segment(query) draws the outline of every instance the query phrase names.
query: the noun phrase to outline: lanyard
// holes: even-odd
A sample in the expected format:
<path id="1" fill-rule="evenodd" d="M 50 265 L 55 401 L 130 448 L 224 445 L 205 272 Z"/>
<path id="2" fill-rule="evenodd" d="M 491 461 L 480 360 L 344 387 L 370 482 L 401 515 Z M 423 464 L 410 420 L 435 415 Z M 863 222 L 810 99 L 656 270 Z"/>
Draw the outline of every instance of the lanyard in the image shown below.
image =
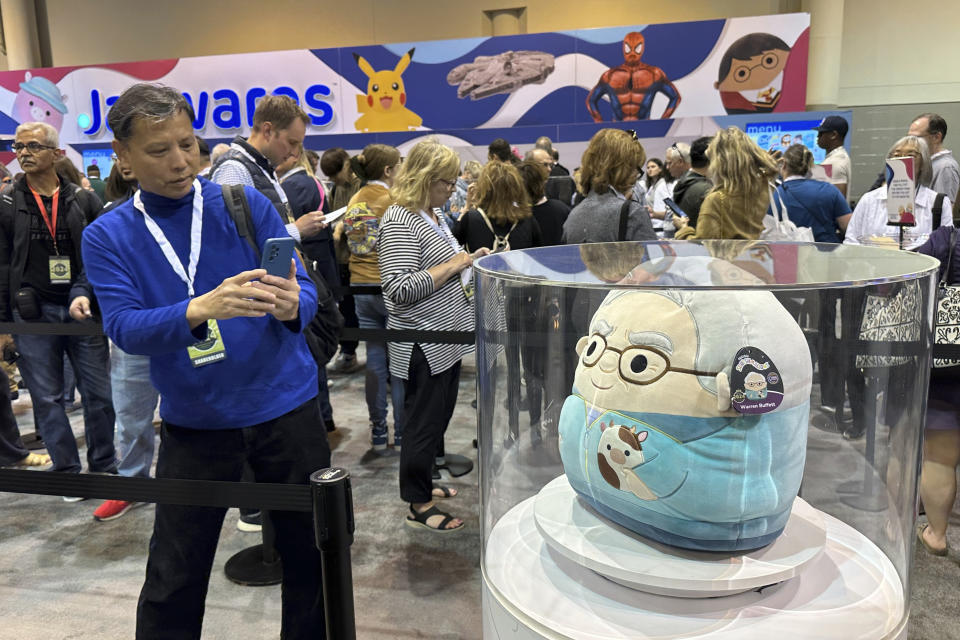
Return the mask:
<path id="1" fill-rule="evenodd" d="M 422 210 L 421 209 L 420 215 L 437 234 L 447 242 L 456 253 L 458 253 L 464 250 L 463 248 L 449 230 L 445 223 L 446 222 L 440 223 L 434 221 L 429 214 Z M 438 222 L 440 219 L 438 215 Z"/>
<path id="2" fill-rule="evenodd" d="M 193 183 L 194 195 L 190 239 L 190 251 L 188 267 L 186 273 L 179 258 L 163 232 L 146 210 L 141 198 L 141 192 L 139 188 L 134 195 L 134 206 L 141 212 L 148 230 L 160 248 L 176 275 L 187 285 L 188 293 L 191 298 L 195 295 L 194 284 L 200 254 L 203 212 L 203 200 L 201 186 L 196 178 Z"/>
<path id="3" fill-rule="evenodd" d="M 43 219 L 52 237 L 54 246 L 55 253 L 59 255 L 56 238 L 56 230 L 58 215 L 59 191 L 60 189 L 59 184 L 52 196 L 52 211 L 49 215 L 40 195 L 31 186 L 30 188 Z"/>

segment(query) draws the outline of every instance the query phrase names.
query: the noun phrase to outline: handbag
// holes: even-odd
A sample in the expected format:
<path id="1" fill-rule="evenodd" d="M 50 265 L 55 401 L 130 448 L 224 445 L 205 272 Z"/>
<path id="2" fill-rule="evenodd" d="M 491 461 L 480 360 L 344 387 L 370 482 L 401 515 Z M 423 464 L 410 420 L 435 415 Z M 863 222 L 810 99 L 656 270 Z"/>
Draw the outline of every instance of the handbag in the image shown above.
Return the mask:
<path id="1" fill-rule="evenodd" d="M 898 285 L 894 285 L 890 295 L 867 294 L 858 337 L 862 341 L 885 343 L 908 342 L 918 342 L 920 338 L 921 316 L 920 291 L 918 281 L 914 280 Z M 863 368 L 891 367 L 906 364 L 912 356 L 898 356 L 887 354 L 861 354 L 856 356 L 856 367 Z"/>
<path id="2" fill-rule="evenodd" d="M 770 195 L 770 204 L 772 215 L 765 215 L 763 221 L 764 230 L 760 232 L 759 238 L 766 241 L 777 242 L 815 242 L 813 231 L 810 227 L 799 227 L 789 219 L 787 208 L 779 190 L 775 190 L 768 184 Z M 777 198 L 780 203 L 778 216 Z"/>
<path id="3" fill-rule="evenodd" d="M 945 267 L 938 284 L 937 297 L 937 307 L 934 334 L 934 340 L 936 344 L 947 345 L 960 345 L 960 286 L 951 285 L 949 282 L 952 259 L 956 247 L 957 237 L 957 228 L 952 228 L 951 233 L 948 254 Z M 933 368 L 941 368 L 952 367 L 960 365 L 960 360 L 955 359 L 935 358 L 933 362 Z"/>

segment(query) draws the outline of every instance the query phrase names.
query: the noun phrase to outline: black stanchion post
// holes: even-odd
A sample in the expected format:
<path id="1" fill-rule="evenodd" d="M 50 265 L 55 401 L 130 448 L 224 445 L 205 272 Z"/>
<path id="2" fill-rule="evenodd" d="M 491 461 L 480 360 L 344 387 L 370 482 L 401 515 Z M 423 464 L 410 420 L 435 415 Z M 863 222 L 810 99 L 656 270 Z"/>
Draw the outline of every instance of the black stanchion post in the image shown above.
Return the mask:
<path id="1" fill-rule="evenodd" d="M 326 627 L 326 637 L 332 640 L 355 640 L 356 636 L 350 550 L 355 529 L 350 478 L 349 473 L 342 468 L 328 468 L 313 473 L 310 478 L 312 487 L 314 522 L 317 548 L 321 551 Z"/>

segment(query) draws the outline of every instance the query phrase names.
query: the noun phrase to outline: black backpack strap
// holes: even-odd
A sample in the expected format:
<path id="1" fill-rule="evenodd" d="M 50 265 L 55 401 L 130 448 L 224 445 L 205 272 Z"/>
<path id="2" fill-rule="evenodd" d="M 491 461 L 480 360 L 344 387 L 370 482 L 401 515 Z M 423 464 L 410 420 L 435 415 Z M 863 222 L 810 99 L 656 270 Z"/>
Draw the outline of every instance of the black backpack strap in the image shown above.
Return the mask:
<path id="1" fill-rule="evenodd" d="M 619 219 L 618 241 L 624 242 L 627 237 L 627 228 L 629 215 L 630 199 L 626 198 L 620 210 Z"/>
<path id="2" fill-rule="evenodd" d="M 932 222 L 932 231 L 936 231 L 941 225 L 941 221 L 943 202 L 946 194 L 938 193 L 936 197 L 932 212 L 933 219 Z"/>
<path id="3" fill-rule="evenodd" d="M 243 185 L 225 185 L 221 185 L 225 204 L 237 229 L 239 236 L 245 240 L 253 250 L 258 260 L 260 259 L 260 251 L 256 243 L 251 211 L 245 194 Z"/>

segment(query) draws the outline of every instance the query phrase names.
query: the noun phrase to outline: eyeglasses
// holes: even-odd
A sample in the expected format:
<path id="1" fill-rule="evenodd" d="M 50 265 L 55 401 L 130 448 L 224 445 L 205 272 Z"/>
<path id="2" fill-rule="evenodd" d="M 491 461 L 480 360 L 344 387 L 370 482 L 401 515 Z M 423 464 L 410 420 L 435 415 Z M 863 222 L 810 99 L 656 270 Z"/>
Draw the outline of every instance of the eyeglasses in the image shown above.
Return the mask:
<path id="1" fill-rule="evenodd" d="M 631 346 L 624 349 L 618 349 L 607 345 L 605 338 L 598 334 L 592 334 L 581 359 L 585 367 L 592 367 L 599 363 L 604 354 L 608 350 L 619 354 L 619 370 L 620 376 L 629 382 L 640 385 L 648 385 L 657 381 L 669 372 L 673 372 L 699 376 L 715 377 L 719 372 L 705 372 L 686 368 L 672 367 L 668 356 L 660 350 L 650 346 Z"/>
<path id="2" fill-rule="evenodd" d="M 750 79 L 753 70 L 761 67 L 768 70 L 776 68 L 780 63 L 778 55 L 772 52 L 766 52 L 763 56 L 760 62 L 755 65 L 739 65 L 734 70 L 733 78 L 736 83 L 744 83 Z"/>
<path id="3" fill-rule="evenodd" d="M 31 153 L 37 153 L 43 150 L 52 150 L 58 148 L 54 146 L 45 145 L 32 141 L 28 143 L 17 142 L 13 143 L 11 147 L 15 153 L 19 153 L 26 149 Z"/>
<path id="4" fill-rule="evenodd" d="M 439 178 L 437 180 L 447 186 L 448 189 L 453 189 L 456 185 L 456 181 L 450 181 L 445 179 Z"/>
<path id="5" fill-rule="evenodd" d="M 631 137 L 633 141 L 638 141 L 638 137 L 636 131 L 631 129 L 626 129 L 625 132 L 629 134 Z"/>

